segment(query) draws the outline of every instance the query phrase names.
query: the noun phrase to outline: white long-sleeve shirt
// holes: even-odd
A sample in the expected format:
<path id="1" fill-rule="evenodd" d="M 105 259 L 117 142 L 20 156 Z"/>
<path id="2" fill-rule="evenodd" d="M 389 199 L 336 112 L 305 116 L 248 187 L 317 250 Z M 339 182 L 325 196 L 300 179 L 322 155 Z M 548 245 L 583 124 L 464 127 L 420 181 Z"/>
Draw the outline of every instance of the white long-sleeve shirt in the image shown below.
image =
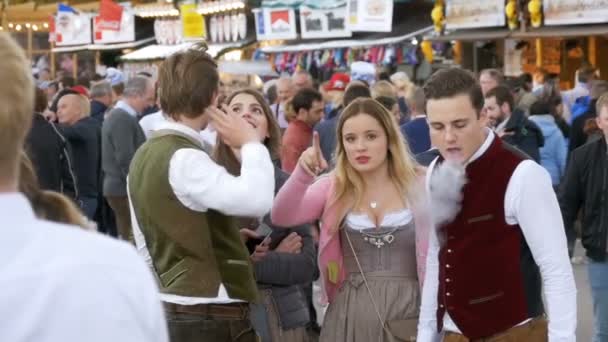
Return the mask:
<path id="1" fill-rule="evenodd" d="M 0 341 L 23 342 L 33 341 L 40 342 L 73 341 L 104 342 L 168 342 L 167 327 L 155 280 L 149 269 L 130 245 L 74 226 L 46 221 L 36 218 L 28 200 L 21 193 L 1 193 L 0 198 L 0 215 L 3 219 L 0 243 L 0 285 Z"/>
<path id="2" fill-rule="evenodd" d="M 215 163 L 206 152 L 200 150 L 187 148 L 176 151 L 171 158 L 169 166 L 169 183 L 175 195 L 183 205 L 192 210 L 202 212 L 212 209 L 231 216 L 262 217 L 270 211 L 274 196 L 274 168 L 268 151 L 265 146 L 260 143 L 248 143 L 241 148 L 241 175 L 236 177 L 228 173 L 225 168 Z M 161 299 L 166 302 L 186 305 L 236 302 L 227 295 L 225 287 L 221 284 L 217 298 L 187 297 L 161 293 Z M 147 263 L 152 267 L 152 259 L 146 245 L 144 237 L 136 218 L 130 196 L 129 200 L 133 233 L 138 251 Z M 184 125 L 174 122 L 166 121 L 156 127 L 160 130 L 172 130 L 186 135 L 204 144 L 200 133 Z M 137 177 L 136 174 L 128 177 Z"/>
<path id="3" fill-rule="evenodd" d="M 506 222 L 510 225 L 519 225 L 541 274 L 546 306 L 549 322 L 549 342 L 574 342 L 577 318 L 576 289 L 572 268 L 570 263 L 562 218 L 557 199 L 553 190 L 549 173 L 532 160 L 525 160 L 518 165 L 508 183 L 504 201 Z M 439 271 L 438 253 L 440 249 L 435 230 L 433 228 L 430 234 L 426 273 L 423 291 L 417 341 L 424 342 L 439 341 L 436 318 Z M 488 135 L 485 141 L 469 162 L 476 160 L 488 150 L 496 135 L 488 129 Z M 446 311 L 443 321 L 443 330 L 458 333 L 462 333 Z M 427 191 L 429 191 L 431 175 L 437 160 L 429 166 L 427 177 Z"/>

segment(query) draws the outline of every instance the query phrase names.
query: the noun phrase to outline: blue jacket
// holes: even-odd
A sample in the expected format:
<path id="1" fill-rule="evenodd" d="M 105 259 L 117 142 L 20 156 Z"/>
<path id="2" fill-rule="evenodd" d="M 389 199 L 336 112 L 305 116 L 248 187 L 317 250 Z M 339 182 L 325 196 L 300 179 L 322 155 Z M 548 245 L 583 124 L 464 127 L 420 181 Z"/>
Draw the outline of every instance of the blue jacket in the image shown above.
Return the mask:
<path id="1" fill-rule="evenodd" d="M 557 125 L 553 116 L 549 115 L 533 115 L 528 118 L 535 123 L 541 130 L 544 137 L 544 146 L 540 148 L 541 165 L 550 173 L 552 180 L 554 186 L 559 185 L 565 172 L 568 151 L 566 141 L 561 131 Z"/>
<path id="2" fill-rule="evenodd" d="M 401 126 L 401 130 L 413 154 L 416 155 L 421 153 L 430 149 L 431 145 L 430 137 L 429 128 L 426 118 L 416 118 L 405 124 Z"/>

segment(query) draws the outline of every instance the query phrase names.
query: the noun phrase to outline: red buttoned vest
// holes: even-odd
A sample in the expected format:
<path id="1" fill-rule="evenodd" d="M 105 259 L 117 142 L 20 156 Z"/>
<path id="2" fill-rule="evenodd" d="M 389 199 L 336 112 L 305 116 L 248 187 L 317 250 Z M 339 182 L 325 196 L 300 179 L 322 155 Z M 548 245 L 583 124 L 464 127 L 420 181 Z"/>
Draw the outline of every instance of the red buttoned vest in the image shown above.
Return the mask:
<path id="1" fill-rule="evenodd" d="M 466 167 L 467 183 L 464 187 L 462 209 L 456 218 L 450 223 L 440 227 L 438 233 L 441 246 L 439 257 L 439 280 L 437 317 L 438 331 L 442 330 L 443 320 L 446 310 L 464 335 L 472 340 L 491 336 L 504 331 L 528 319 L 541 315 L 544 311 L 541 294 L 541 280 L 539 271 L 524 237 L 519 225 L 508 225 L 505 219 L 505 195 L 508 183 L 518 164 L 527 157 L 496 137 L 489 149 L 479 158 Z"/>

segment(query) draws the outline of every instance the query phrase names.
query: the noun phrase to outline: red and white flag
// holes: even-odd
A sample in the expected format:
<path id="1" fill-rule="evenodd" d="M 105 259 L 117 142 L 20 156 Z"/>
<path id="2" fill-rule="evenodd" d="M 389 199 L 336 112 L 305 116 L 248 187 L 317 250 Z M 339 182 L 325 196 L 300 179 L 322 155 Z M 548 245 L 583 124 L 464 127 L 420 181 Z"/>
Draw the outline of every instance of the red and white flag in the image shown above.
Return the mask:
<path id="1" fill-rule="evenodd" d="M 95 21 L 96 27 L 97 30 L 120 31 L 120 28 L 123 11 L 123 7 L 111 0 L 101 0 L 100 4 L 99 15 Z"/>

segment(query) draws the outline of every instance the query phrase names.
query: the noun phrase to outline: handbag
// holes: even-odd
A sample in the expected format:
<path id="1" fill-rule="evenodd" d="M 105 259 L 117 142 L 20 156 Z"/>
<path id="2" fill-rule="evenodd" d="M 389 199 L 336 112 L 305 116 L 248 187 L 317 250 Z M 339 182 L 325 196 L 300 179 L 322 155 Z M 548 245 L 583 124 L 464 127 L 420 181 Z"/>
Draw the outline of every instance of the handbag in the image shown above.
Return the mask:
<path id="1" fill-rule="evenodd" d="M 358 268 L 369 295 L 375 311 L 383 328 L 388 335 L 393 337 L 398 341 L 410 342 L 411 341 L 416 341 L 418 321 L 418 318 L 408 319 L 402 319 L 386 321 L 382 318 L 377 305 L 367 281 L 366 277 L 363 271 L 354 248 L 350 239 L 348 231 L 345 229 L 345 233 L 348 243 L 353 254 Z"/>

